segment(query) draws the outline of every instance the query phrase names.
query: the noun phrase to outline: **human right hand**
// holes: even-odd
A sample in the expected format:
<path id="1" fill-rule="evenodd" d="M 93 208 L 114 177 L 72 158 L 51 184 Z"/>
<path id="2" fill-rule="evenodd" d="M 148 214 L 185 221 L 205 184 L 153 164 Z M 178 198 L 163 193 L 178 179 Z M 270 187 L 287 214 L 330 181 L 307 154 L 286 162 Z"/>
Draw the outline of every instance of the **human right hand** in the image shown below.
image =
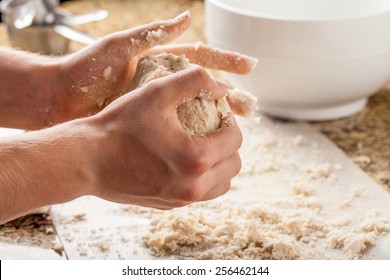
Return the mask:
<path id="1" fill-rule="evenodd" d="M 168 209 L 185 205 L 195 201 L 212 199 L 225 193 L 230 188 L 230 181 L 240 170 L 241 162 L 237 151 L 242 141 L 242 135 L 237 125 L 222 128 L 206 137 L 190 135 L 182 126 L 177 117 L 176 106 L 199 95 L 202 90 L 209 90 L 212 99 L 218 99 L 227 94 L 227 86 L 212 79 L 204 69 L 198 66 L 194 66 L 177 74 L 155 80 L 127 95 L 120 97 L 97 115 L 79 121 L 87 123 L 92 132 L 87 134 L 95 150 L 89 152 L 95 176 L 94 183 L 88 193 L 114 202 L 129 203 L 163 209 Z"/>

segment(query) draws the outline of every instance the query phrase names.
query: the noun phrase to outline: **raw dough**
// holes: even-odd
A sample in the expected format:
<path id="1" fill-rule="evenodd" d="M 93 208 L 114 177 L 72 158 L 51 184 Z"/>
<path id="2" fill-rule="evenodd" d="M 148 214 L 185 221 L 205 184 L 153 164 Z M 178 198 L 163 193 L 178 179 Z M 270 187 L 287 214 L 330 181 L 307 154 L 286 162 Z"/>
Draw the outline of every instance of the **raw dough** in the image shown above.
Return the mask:
<path id="1" fill-rule="evenodd" d="M 189 131 L 192 135 L 206 135 L 216 131 L 223 125 L 231 125 L 232 111 L 225 97 L 217 100 L 208 100 L 208 92 L 200 92 L 198 97 L 183 103 L 177 107 L 177 114 L 180 121 L 184 128 Z M 161 55 L 147 56 L 140 59 L 131 87 L 132 89 L 140 87 L 148 82 L 158 78 L 170 75 L 188 68 L 190 64 L 188 60 L 184 55 L 178 56 L 171 54 L 159 54 Z M 233 106 L 241 115 L 252 116 L 256 106 L 256 98 L 247 93 L 240 91 L 232 91 L 232 98 Z"/>

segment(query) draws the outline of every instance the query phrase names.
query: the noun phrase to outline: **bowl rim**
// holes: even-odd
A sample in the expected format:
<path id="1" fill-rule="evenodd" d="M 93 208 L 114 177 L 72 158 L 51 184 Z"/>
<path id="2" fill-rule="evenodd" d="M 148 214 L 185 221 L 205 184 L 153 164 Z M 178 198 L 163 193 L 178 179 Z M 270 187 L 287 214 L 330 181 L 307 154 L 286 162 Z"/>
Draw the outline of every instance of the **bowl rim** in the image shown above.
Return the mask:
<path id="1" fill-rule="evenodd" d="M 212 3 L 212 4 L 235 14 L 249 17 L 257 19 L 262 19 L 278 21 L 300 22 L 304 23 L 305 22 L 309 22 L 322 23 L 348 21 L 355 20 L 359 20 L 371 17 L 378 16 L 382 16 L 390 12 L 390 7 L 382 11 L 355 15 L 342 17 L 322 17 L 316 18 L 304 17 L 300 18 L 294 17 L 274 15 L 269 15 L 262 13 L 253 12 L 226 4 L 226 3 L 220 0 L 204 0 L 207 2 Z"/>

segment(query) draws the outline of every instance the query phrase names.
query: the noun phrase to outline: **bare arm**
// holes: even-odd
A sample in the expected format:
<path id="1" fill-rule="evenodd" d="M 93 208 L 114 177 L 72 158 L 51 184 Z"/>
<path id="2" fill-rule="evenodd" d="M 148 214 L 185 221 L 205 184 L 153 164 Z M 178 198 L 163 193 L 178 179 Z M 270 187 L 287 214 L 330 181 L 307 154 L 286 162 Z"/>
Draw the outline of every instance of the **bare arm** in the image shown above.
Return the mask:
<path id="1" fill-rule="evenodd" d="M 103 109 L 100 105 L 106 99 L 114 95 L 119 96 L 126 93 L 137 61 L 137 55 L 156 45 L 165 43 L 175 38 L 188 28 L 191 21 L 190 13 L 184 13 L 173 19 L 165 20 L 108 35 L 103 39 L 71 55 L 63 57 L 48 57 L 4 48 L 0 48 L 0 126 L 33 130 L 51 126 L 69 120 L 94 114 Z M 149 39 L 149 31 L 159 30 L 161 28 L 165 29 L 162 37 Z M 136 40 L 135 44 L 131 39 Z"/>
<path id="2" fill-rule="evenodd" d="M 0 223 L 27 213 L 37 208 L 52 204 L 66 202 L 86 193 L 91 184 L 92 175 L 86 157 L 87 140 L 85 136 L 87 126 L 76 121 L 41 131 L 25 133 L 16 137 L 7 138 L 0 140 Z"/>
<path id="3" fill-rule="evenodd" d="M 182 206 L 195 201 L 212 199 L 226 192 L 230 186 L 230 181 L 240 170 L 240 159 L 237 151 L 243 140 L 238 126 L 226 127 L 207 137 L 191 136 L 182 127 L 177 117 L 176 107 L 185 100 L 196 97 L 203 90 L 208 90 L 217 99 L 227 94 L 226 86 L 216 82 L 201 67 L 188 69 L 176 75 L 159 79 L 127 95 L 127 90 L 133 77 L 138 59 L 150 48 L 169 41 L 180 35 L 189 26 L 191 18 L 187 12 L 174 19 L 167 20 L 112 34 L 76 53 L 62 58 L 42 57 L 0 48 L 0 126 L 32 130 L 59 125 L 13 138 L 0 140 L 0 224 L 42 206 L 65 202 L 87 194 L 122 203 L 130 203 L 163 209 Z M 205 48 L 183 46 L 170 48 L 176 53 L 185 53 L 193 60 L 211 67 L 232 70 L 238 59 L 244 66 L 240 68 L 240 73 L 248 72 L 255 62 L 251 59 L 240 54 Z M 163 36 L 150 39 L 150 32 L 163 28 Z M 101 105 L 107 99 L 117 99 L 104 109 Z M 208 54 L 212 61 L 201 58 Z"/>
<path id="4" fill-rule="evenodd" d="M 106 100 L 113 100 L 124 94 L 128 93 L 130 84 L 136 69 L 138 59 L 146 53 L 170 52 L 177 54 L 185 54 L 192 63 L 199 64 L 203 66 L 242 74 L 247 73 L 254 67 L 256 61 L 249 57 L 236 53 L 208 47 L 200 44 L 192 45 L 171 45 L 163 47 L 158 46 L 175 38 L 187 29 L 191 21 L 190 13 L 184 13 L 173 19 L 164 20 L 127 30 L 114 33 L 109 35 L 97 42 L 73 54 L 63 57 L 46 57 L 0 48 L 0 126 L 7 127 L 21 128 L 30 130 L 39 129 L 78 118 L 92 115 L 102 110 Z M 161 34 L 154 38 L 153 34 Z"/>
<path id="5" fill-rule="evenodd" d="M 59 64 L 48 58 L 20 51 L 12 50 L 0 47 L 0 126 L 4 127 L 19 128 L 32 130 L 33 129 L 42 128 L 51 105 L 52 84 L 55 83 L 53 73 L 58 72 Z"/>
<path id="6" fill-rule="evenodd" d="M 193 67 L 178 74 L 156 80 L 116 100 L 99 113 L 93 116 L 61 124 L 47 129 L 28 133 L 17 137 L 0 140 L 0 224 L 42 206 L 66 202 L 84 195 L 94 195 L 107 200 L 123 203 L 128 203 L 163 209 L 169 209 L 186 205 L 195 201 L 212 199 L 225 193 L 230 188 L 230 181 L 240 170 L 240 159 L 237 151 L 243 140 L 238 126 L 224 127 L 207 137 L 192 136 L 180 125 L 175 108 L 185 100 L 198 96 L 202 89 L 212 93 L 212 98 L 220 98 L 227 93 L 227 88 L 224 84 L 214 81 L 201 67 Z"/>

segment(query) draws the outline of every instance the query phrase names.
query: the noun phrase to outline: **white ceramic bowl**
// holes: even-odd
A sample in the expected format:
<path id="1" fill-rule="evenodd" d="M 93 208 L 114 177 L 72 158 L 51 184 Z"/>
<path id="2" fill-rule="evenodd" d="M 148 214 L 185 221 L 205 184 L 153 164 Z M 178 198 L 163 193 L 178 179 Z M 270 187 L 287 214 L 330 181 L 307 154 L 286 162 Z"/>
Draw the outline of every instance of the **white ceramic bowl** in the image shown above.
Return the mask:
<path id="1" fill-rule="evenodd" d="M 369 96 L 377 91 L 390 80 L 390 0 L 206 0 L 205 8 L 206 22 L 206 36 L 209 44 L 247 54 L 259 58 L 259 63 L 252 74 L 244 76 L 228 74 L 228 79 L 235 85 L 251 92 L 258 97 L 260 110 L 271 115 L 284 118 L 307 120 L 326 120 L 349 116 L 360 111 L 365 105 Z"/>

